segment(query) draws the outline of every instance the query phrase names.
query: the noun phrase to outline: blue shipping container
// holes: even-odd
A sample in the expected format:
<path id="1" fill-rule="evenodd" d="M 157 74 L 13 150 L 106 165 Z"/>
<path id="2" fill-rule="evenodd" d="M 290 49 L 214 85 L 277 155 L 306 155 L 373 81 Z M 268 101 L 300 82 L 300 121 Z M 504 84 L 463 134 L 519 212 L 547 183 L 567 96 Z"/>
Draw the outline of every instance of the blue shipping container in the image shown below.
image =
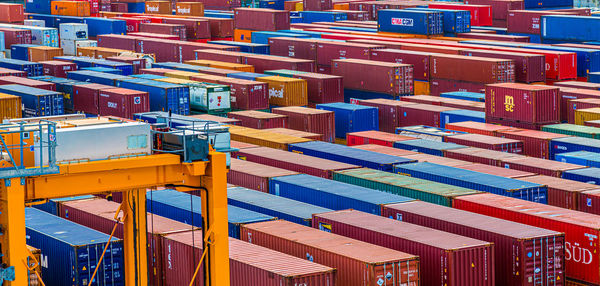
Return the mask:
<path id="1" fill-rule="evenodd" d="M 202 227 L 202 206 L 201 197 L 168 189 L 166 190 L 151 191 L 146 194 L 148 212 L 168 218 L 177 221 L 198 227 Z M 229 237 L 239 238 L 240 226 L 244 224 L 274 220 L 275 217 L 229 205 L 228 210 Z"/>
<path id="2" fill-rule="evenodd" d="M 82 196 L 77 196 L 54 199 L 51 199 L 47 201 L 47 202 L 43 204 L 33 205 L 33 209 L 34 208 L 41 210 L 50 214 L 58 216 L 60 215 L 59 211 L 59 205 L 66 202 L 90 199 L 94 199 L 98 198 L 92 195 L 84 195 Z"/>
<path id="3" fill-rule="evenodd" d="M 325 104 L 316 104 L 317 109 L 332 111 L 335 113 L 335 130 L 337 138 L 346 138 L 346 133 L 374 130 L 379 130 L 379 124 L 378 109 L 375 107 L 370 107 L 359 105 L 344 103 L 329 103 Z"/>
<path id="4" fill-rule="evenodd" d="M 157 75 L 151 74 L 136 74 L 130 76 L 131 78 L 144 79 L 148 80 L 163 79 L 167 78 L 169 77 Z"/>
<path id="5" fill-rule="evenodd" d="M 269 183 L 269 192 L 272 194 L 334 210 L 353 209 L 377 215 L 381 215 L 381 206 L 394 203 L 398 203 L 414 201 L 414 199 L 380 191 L 322 178 L 303 174 L 272 178 Z"/>
<path id="6" fill-rule="evenodd" d="M 234 206 L 264 214 L 307 226 L 311 226 L 312 216 L 314 214 L 329 212 L 333 210 L 271 194 L 240 187 L 228 187 L 227 192 L 228 204 Z"/>
<path id="7" fill-rule="evenodd" d="M 483 93 L 467 92 L 457 91 L 455 92 L 448 92 L 442 93 L 441 92 L 440 97 L 449 98 L 459 99 L 472 101 L 479 102 L 484 102 L 485 100 L 485 94 Z"/>
<path id="8" fill-rule="evenodd" d="M 299 16 L 290 16 L 290 24 L 304 23 L 303 22 L 303 18 Z"/>
<path id="9" fill-rule="evenodd" d="M 116 86 L 116 81 L 118 80 L 129 79 L 130 77 L 105 73 L 90 71 L 80 70 L 82 71 L 75 71 L 67 73 L 67 78 L 80 81 L 87 82 L 102 84 L 107 85 Z"/>
<path id="10" fill-rule="evenodd" d="M 550 142 L 550 159 L 555 160 L 557 154 L 570 152 L 581 151 L 587 151 L 596 153 L 600 153 L 600 140 L 596 139 L 580 137 L 561 137 L 563 138 L 552 139 Z"/>
<path id="11" fill-rule="evenodd" d="M 107 68 L 116 69 L 120 70 L 122 75 L 129 75 L 133 74 L 133 65 L 125 63 L 106 60 L 95 60 L 94 65 L 94 67 L 102 67 Z"/>
<path id="12" fill-rule="evenodd" d="M 68 61 L 76 64 L 78 69 L 80 69 L 86 67 L 93 67 L 95 59 L 90 58 L 86 57 L 70 56 L 61 56 L 59 57 L 55 57 L 55 60 Z"/>
<path id="13" fill-rule="evenodd" d="M 524 0 L 524 8 L 528 9 L 531 8 L 554 8 L 567 7 L 572 8 L 573 6 L 573 0 Z"/>
<path id="14" fill-rule="evenodd" d="M 324 22 L 331 22 L 342 21 L 347 20 L 347 13 L 338 12 L 316 11 L 300 11 L 300 15 L 303 19 L 303 23 Z"/>
<path id="15" fill-rule="evenodd" d="M 190 111 L 189 98 L 189 87 L 175 84 L 150 80 L 133 78 L 131 79 L 116 80 L 116 86 L 126 88 L 148 92 L 150 100 L 150 111 L 170 111 L 177 114 L 184 115 L 188 115 Z"/>
<path id="16" fill-rule="evenodd" d="M 118 34 L 123 35 L 127 33 L 127 28 L 125 20 L 116 20 L 108 18 L 86 17 L 84 19 L 84 23 L 88 25 L 88 35 L 91 37 L 96 37 L 103 34 Z"/>
<path id="17" fill-rule="evenodd" d="M 43 76 L 41 77 L 37 77 L 31 78 L 42 81 L 51 82 L 55 84 L 57 92 L 63 93 L 64 97 L 63 103 L 65 110 L 74 110 L 73 101 L 73 86 L 77 85 L 90 84 L 90 82 L 84 82 L 76 80 L 47 76 Z"/>
<path id="18" fill-rule="evenodd" d="M 145 3 L 143 2 L 140 2 L 136 3 L 127 3 L 128 7 L 128 12 L 131 13 L 145 13 Z"/>
<path id="19" fill-rule="evenodd" d="M 0 51 L 4 51 L 6 50 L 5 39 L 4 32 L 0 32 Z"/>
<path id="20" fill-rule="evenodd" d="M 600 72 L 597 72 L 593 73 L 588 73 L 588 82 L 596 83 L 600 83 Z"/>
<path id="21" fill-rule="evenodd" d="M 26 230 L 26 240 L 27 244 L 41 250 L 43 260 L 41 269 L 43 280 L 47 285 L 88 285 L 110 236 L 34 208 L 25 208 Z M 112 238 L 94 281 L 91 285 L 104 286 L 118 286 L 125 285 L 124 276 L 124 249 L 122 240 Z"/>
<path id="22" fill-rule="evenodd" d="M 28 51 L 29 47 L 35 47 L 38 45 L 26 44 L 15 44 L 10 47 L 11 49 L 11 53 L 10 55 L 12 59 L 27 61 L 29 60 L 29 55 Z"/>
<path id="23" fill-rule="evenodd" d="M 406 150 L 439 156 L 444 156 L 444 151 L 447 150 L 466 148 L 468 146 L 465 146 L 453 143 L 435 141 L 431 140 L 421 139 L 417 139 L 413 140 L 410 140 L 394 142 L 394 148 Z"/>
<path id="24" fill-rule="evenodd" d="M 20 60 L 3 58 L 5 59 L 0 59 L 0 67 L 17 70 L 21 71 L 26 72 L 28 77 L 40 76 L 44 75 L 43 68 L 42 64 L 38 63 Z"/>
<path id="25" fill-rule="evenodd" d="M 284 0 L 260 0 L 259 3 L 259 8 L 264 8 L 278 10 L 284 10 L 285 2 Z"/>
<path id="26" fill-rule="evenodd" d="M 547 15 L 541 17 L 541 26 L 540 24 L 542 39 L 548 39 L 580 42 L 591 41 L 600 41 L 600 18 L 598 17 L 567 15 Z"/>
<path id="27" fill-rule="evenodd" d="M 403 10 L 421 11 L 440 12 L 443 14 L 443 28 L 444 34 L 452 35 L 456 33 L 467 33 L 471 31 L 471 18 L 470 11 L 462 10 L 447 10 L 424 8 L 407 8 Z"/>
<path id="28" fill-rule="evenodd" d="M 431 12 L 408 10 L 385 9 L 383 10 L 378 10 L 378 27 L 379 31 L 387 32 L 413 34 L 430 35 L 438 35 L 444 33 L 443 16 L 442 12 Z"/>
<path id="29" fill-rule="evenodd" d="M 413 177 L 442 183 L 495 194 L 510 197 L 541 203 L 547 203 L 547 187 L 542 185 L 488 174 L 446 166 L 425 162 L 419 163 L 396 165 L 394 169 L 396 173 Z"/>
<path id="30" fill-rule="evenodd" d="M 585 168 L 573 170 L 569 170 L 562 173 L 562 178 L 591 184 L 600 185 L 600 168 L 591 167 L 589 168 Z"/>
<path id="31" fill-rule="evenodd" d="M 600 153 L 597 153 L 585 151 L 575 151 L 577 152 L 572 152 L 556 154 L 554 159 L 557 161 L 574 164 L 590 167 L 596 167 L 600 168 Z"/>
<path id="32" fill-rule="evenodd" d="M 108 73 L 118 75 L 123 75 L 121 70 L 112 68 L 100 67 L 86 67 L 81 69 L 81 70 L 85 70 L 99 72 Z"/>
<path id="33" fill-rule="evenodd" d="M 485 112 L 476 111 L 468 110 L 454 110 L 450 111 L 444 111 L 440 113 L 440 126 L 445 129 L 446 124 L 449 123 L 469 121 L 480 122 L 485 123 Z"/>
<path id="34" fill-rule="evenodd" d="M 62 94 L 58 92 L 41 89 L 25 86 L 13 84 L 14 85 L 0 85 L 0 92 L 3 93 L 14 95 L 21 97 L 23 107 L 23 117 L 31 117 L 55 115 L 64 115 L 64 106 L 63 104 L 64 98 Z"/>
<path id="35" fill-rule="evenodd" d="M 307 31 L 299 30 L 278 30 L 278 32 L 290 33 L 299 34 L 303 34 L 308 35 L 312 38 L 321 38 L 321 35 L 325 34 L 329 34 L 328 33 L 320 32 Z"/>
<path id="36" fill-rule="evenodd" d="M 227 77 L 249 80 L 254 81 L 257 79 L 255 78 L 270 76 L 263 74 L 259 73 L 243 72 L 239 72 L 241 73 L 237 73 L 227 74 Z"/>
<path id="37" fill-rule="evenodd" d="M 197 72 L 201 72 L 202 70 L 211 69 L 210 67 L 206 67 L 173 62 L 164 62 L 162 63 L 152 63 L 152 68 L 160 68 L 173 69 L 182 71 Z"/>
<path id="38" fill-rule="evenodd" d="M 260 54 L 270 54 L 269 44 L 265 44 L 249 43 L 244 42 L 226 41 L 222 40 L 224 41 L 208 41 L 207 43 L 211 44 L 215 44 L 231 46 L 239 47 L 241 52 Z"/>
<path id="39" fill-rule="evenodd" d="M 303 34 L 283 33 L 279 32 L 265 31 L 254 31 L 256 32 L 252 32 L 251 37 L 252 43 L 259 44 L 263 44 L 268 45 L 269 43 L 269 38 L 274 37 L 282 37 L 303 38 L 310 38 L 310 36 Z"/>
<path id="40" fill-rule="evenodd" d="M 319 141 L 310 141 L 312 142 L 307 142 L 291 144 L 288 145 L 288 151 L 340 162 L 346 163 L 369 168 L 385 171 L 392 172 L 394 165 L 416 162 L 415 160 L 364 150 L 350 147 L 343 145 Z"/>
<path id="41" fill-rule="evenodd" d="M 37 14 L 46 14 L 50 15 L 51 13 L 51 6 L 50 1 L 46 0 L 27 0 L 29 1 L 25 1 L 25 11 L 26 13 Z M 46 27 L 51 27 L 48 25 L 46 25 Z"/>
<path id="42" fill-rule="evenodd" d="M 344 102 L 346 103 L 350 103 L 354 99 L 366 100 L 369 99 L 392 99 L 394 100 L 399 98 L 396 96 L 385 93 L 381 93 L 369 91 L 356 90 L 350 89 L 344 89 Z"/>

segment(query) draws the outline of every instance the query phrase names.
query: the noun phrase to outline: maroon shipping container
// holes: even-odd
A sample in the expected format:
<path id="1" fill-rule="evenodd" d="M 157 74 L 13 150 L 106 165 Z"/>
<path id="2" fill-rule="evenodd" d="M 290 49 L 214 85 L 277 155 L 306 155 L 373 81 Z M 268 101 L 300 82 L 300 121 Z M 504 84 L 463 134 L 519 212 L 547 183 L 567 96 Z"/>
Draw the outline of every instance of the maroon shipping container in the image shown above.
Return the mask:
<path id="1" fill-rule="evenodd" d="M 27 78 L 15 76 L 3 76 L 1 77 L 0 78 L 0 85 L 4 85 L 15 84 L 27 86 L 51 91 L 55 91 L 56 89 L 55 84 L 53 83 L 43 81 L 35 80 Z"/>
<path id="2" fill-rule="evenodd" d="M 503 137 L 516 140 L 523 142 L 523 154 L 537 158 L 550 159 L 550 141 L 557 138 L 568 137 L 568 135 L 547 132 L 534 130 L 507 130 L 498 132 L 497 136 Z"/>
<path id="3" fill-rule="evenodd" d="M 227 182 L 237 186 L 239 186 L 255 190 L 268 193 L 269 182 L 270 178 L 291 175 L 296 175 L 300 173 L 279 168 L 243 160 L 235 159 L 231 159 L 231 166 L 227 176 Z"/>
<path id="4" fill-rule="evenodd" d="M 449 92 L 461 91 L 481 93 L 485 92 L 485 84 L 481 83 L 468 82 L 462 81 L 443 79 L 431 79 L 430 84 L 430 95 L 434 96 L 438 96 L 442 93 Z"/>
<path id="5" fill-rule="evenodd" d="M 370 151 L 389 155 L 403 157 L 407 158 L 407 156 L 416 155 L 420 154 L 417 152 L 412 151 L 396 148 L 379 145 L 371 144 L 366 144 L 362 145 L 356 145 L 351 147 L 353 148 Z M 442 157 L 434 156 L 438 158 L 444 158 Z M 449 159 L 447 160 L 451 160 L 453 159 Z"/>
<path id="6" fill-rule="evenodd" d="M 438 97 L 440 96 L 420 95 L 411 96 L 403 97 L 400 100 L 409 102 L 440 106 L 451 107 L 460 109 L 464 109 L 476 111 L 485 112 L 485 104 L 481 102 L 477 102 L 466 100 Z"/>
<path id="7" fill-rule="evenodd" d="M 553 83 L 554 86 L 567 87 L 569 88 L 582 89 L 596 90 L 596 91 L 600 90 L 600 83 L 585 82 L 579 81 L 560 81 L 562 82 L 557 82 Z"/>
<path id="8" fill-rule="evenodd" d="M 580 209 L 578 196 L 584 191 L 598 189 L 598 186 L 591 184 L 580 182 L 554 177 L 540 175 L 528 177 L 520 178 L 520 180 L 539 184 L 546 185 L 548 189 L 548 204 L 559 207 L 569 209 L 578 210 Z"/>
<path id="9" fill-rule="evenodd" d="M 401 127 L 401 121 L 402 117 L 398 106 L 413 104 L 413 103 L 395 100 L 385 99 L 370 99 L 368 100 L 359 100 L 358 103 L 360 105 L 370 106 L 378 108 L 379 124 L 380 130 L 386 132 L 391 133 L 395 133 L 397 127 Z"/>
<path id="10" fill-rule="evenodd" d="M 490 117 L 486 117 L 486 122 L 493 124 L 503 125 L 505 126 L 512 127 L 520 129 L 537 130 L 541 130 L 541 127 L 545 125 L 557 124 L 561 122 L 558 121 L 546 123 L 536 123 L 522 122 L 505 119 Z"/>
<path id="11" fill-rule="evenodd" d="M 236 29 L 257 30 L 267 31 L 290 30 L 290 17 L 289 12 L 285 11 L 260 8 L 236 8 L 234 11 L 235 27 Z"/>
<path id="12" fill-rule="evenodd" d="M 329 10 L 333 9 L 333 5 L 332 0 L 303 0 L 303 11 L 322 11 Z"/>
<path id="13" fill-rule="evenodd" d="M 241 121 L 240 125 L 246 127 L 258 129 L 279 128 L 288 128 L 288 116 L 284 115 L 253 110 L 248 110 L 244 111 L 236 111 L 227 113 L 228 118 L 237 119 Z"/>
<path id="14" fill-rule="evenodd" d="M 525 156 L 521 158 L 517 158 L 507 159 L 502 161 L 502 167 L 507 168 L 529 172 L 536 173 L 542 175 L 550 176 L 560 178 L 564 171 L 586 168 L 585 166 L 544 159 Z"/>
<path id="15" fill-rule="evenodd" d="M 6 28 L 0 27 L 0 32 L 4 32 L 4 43 L 6 47 L 9 47 L 15 44 L 31 44 L 32 42 L 32 37 L 31 30 L 21 29 Z"/>
<path id="16" fill-rule="evenodd" d="M 26 72 L 22 71 L 15 70 L 4 68 L 0 68 L 0 76 L 14 76 L 23 77 L 27 77 L 27 76 Z"/>
<path id="17" fill-rule="evenodd" d="M 285 107 L 273 108 L 272 111 L 275 114 L 279 114 L 287 116 L 290 130 L 291 129 L 319 134 L 323 135 L 323 141 L 333 143 L 335 140 L 335 125 L 334 112 L 330 111 L 301 107 L 292 106 L 290 107 Z"/>
<path id="18" fill-rule="evenodd" d="M 177 41 L 177 46 L 179 50 L 179 57 L 178 62 L 183 62 L 187 60 L 196 60 L 196 55 L 195 51 L 202 49 L 208 49 L 230 51 L 239 51 L 239 47 L 222 45 L 193 42 Z"/>
<path id="19" fill-rule="evenodd" d="M 457 37 L 463 38 L 474 39 L 484 40 L 497 41 L 512 42 L 516 42 L 529 43 L 530 36 L 505 35 L 502 35 L 486 33 L 477 33 L 471 32 L 469 33 L 457 33 Z"/>
<path id="20" fill-rule="evenodd" d="M 113 12 L 127 13 L 128 11 L 128 4 L 126 3 L 110 3 L 110 11 Z M 119 17 L 114 17 L 117 18 Z M 128 27 L 129 29 L 129 26 Z"/>
<path id="21" fill-rule="evenodd" d="M 270 54 L 272 55 L 303 59 L 307 59 L 315 61 L 317 60 L 317 44 L 318 40 L 314 39 L 297 38 L 285 37 L 273 37 L 268 39 L 270 48 Z"/>
<path id="22" fill-rule="evenodd" d="M 431 55 L 431 78 L 440 79 L 446 79 L 471 82 L 484 83 L 515 82 L 515 67 L 513 62 L 509 60 L 495 59 L 480 57 L 453 55 Z"/>
<path id="23" fill-rule="evenodd" d="M 569 123 L 574 124 L 575 122 L 575 111 L 581 109 L 600 107 L 600 98 L 586 98 L 582 99 L 577 99 L 569 100 L 568 103 L 568 111 L 567 109 L 568 121 Z"/>
<path id="24" fill-rule="evenodd" d="M 456 134 L 458 135 L 449 136 L 445 137 L 445 142 L 454 143 L 467 146 L 480 148 L 499 151 L 518 154 L 523 154 L 523 142 L 518 140 L 490 136 L 477 134 Z"/>
<path id="25" fill-rule="evenodd" d="M 393 96 L 406 95 L 411 95 L 414 93 L 413 84 L 413 69 L 411 65 L 354 59 L 340 59 L 333 60 L 332 73 L 344 77 L 344 87 L 348 89 L 362 90 L 385 93 Z"/>
<path id="26" fill-rule="evenodd" d="M 259 147 L 240 150 L 237 157 L 240 159 L 280 168 L 297 172 L 310 175 L 331 179 L 334 171 L 357 168 L 360 166 L 333 161 L 286 151 L 264 147 Z"/>
<path id="27" fill-rule="evenodd" d="M 43 65 L 44 75 L 54 76 L 57 77 L 66 78 L 67 76 L 67 72 L 77 70 L 77 65 L 78 64 L 61 61 L 41 61 L 43 62 L 38 62 Z"/>
<path id="28" fill-rule="evenodd" d="M 399 127 L 419 125 L 423 125 L 436 127 L 440 127 L 440 112 L 446 111 L 457 110 L 456 108 L 447 107 L 423 104 L 410 104 L 406 105 L 402 105 L 398 107 L 400 116 L 399 123 Z"/>
<path id="29" fill-rule="evenodd" d="M 421 226 L 493 243 L 495 248 L 495 263 L 496 285 L 514 286 L 529 285 L 534 285 L 533 281 L 541 282 L 541 285 L 562 285 L 565 257 L 564 234 L 562 233 L 465 211 L 420 201 L 406 202 L 382 206 L 382 216 Z"/>
<path id="30" fill-rule="evenodd" d="M 133 115 L 136 113 L 149 112 L 150 108 L 149 96 L 147 92 L 138 91 L 124 88 L 117 88 L 115 89 L 104 89 L 99 91 L 99 100 L 98 104 L 99 108 L 99 115 L 104 116 L 112 115 L 124 118 L 133 119 Z"/>
<path id="31" fill-rule="evenodd" d="M 522 200 L 493 194 L 485 193 L 458 197 L 453 200 L 453 207 L 468 211 L 543 228 L 565 233 L 565 275 L 569 278 L 597 285 L 600 281 L 599 265 L 600 255 L 598 240 L 600 225 L 600 216 Z"/>
<path id="32" fill-rule="evenodd" d="M 133 73 L 135 74 L 139 74 L 140 70 L 140 69 L 145 68 L 147 64 L 145 59 L 135 58 L 136 57 L 120 56 L 116 56 L 112 57 L 108 57 L 105 59 L 112 61 L 127 63 L 132 65 L 133 67 Z"/>
<path id="33" fill-rule="evenodd" d="M 230 85 L 231 99 L 231 105 L 233 109 L 252 110 L 269 109 L 268 85 L 267 83 L 233 78 L 220 76 L 206 75 L 202 76 L 198 76 L 192 77 L 196 80 L 226 85 Z"/>
<path id="34" fill-rule="evenodd" d="M 166 24 L 158 23 L 140 23 L 139 28 L 139 32 L 153 33 L 170 35 L 174 35 L 178 36 L 180 40 L 186 40 L 187 38 L 186 36 L 187 34 L 185 25 Z"/>
<path id="35" fill-rule="evenodd" d="M 405 155 L 401 157 L 409 159 L 417 160 L 419 162 L 426 162 L 452 167 L 456 167 L 463 166 L 469 162 L 460 160 L 443 157 L 428 154 L 424 154 L 418 153 L 420 154 Z M 356 146 L 355 148 L 360 148 L 360 146 Z M 392 155 L 394 154 L 387 153 L 386 154 Z M 397 148 L 392 148 L 395 149 Z"/>
<path id="36" fill-rule="evenodd" d="M 107 85 L 93 84 L 87 84 L 77 85 L 73 86 L 73 99 L 74 111 L 87 113 L 92 114 L 99 114 L 99 108 L 98 104 L 99 100 L 99 94 L 100 90 L 107 89 L 113 89 L 116 87 Z"/>
<path id="37" fill-rule="evenodd" d="M 105 34 L 103 35 L 97 35 L 97 43 L 98 47 L 110 48 L 127 50 L 132 51 L 136 51 L 136 41 L 139 37 L 128 35 Z"/>
<path id="38" fill-rule="evenodd" d="M 502 161 L 512 158 L 524 158 L 524 156 L 512 153 L 503 152 L 473 147 L 469 147 L 467 148 L 453 149 L 444 151 L 445 158 L 446 157 L 475 163 L 479 163 L 487 165 L 502 167 Z"/>
<path id="39" fill-rule="evenodd" d="M 497 133 L 501 131 L 511 130 L 515 129 L 513 128 L 499 125 L 483 123 L 479 122 L 468 121 L 464 122 L 459 122 L 447 123 L 445 126 L 446 129 L 465 132 L 469 133 L 485 135 L 492 136 L 497 136 Z"/>
<path id="40" fill-rule="evenodd" d="M 489 174 L 502 177 L 517 179 L 522 179 L 520 178 L 535 176 L 536 174 L 534 173 L 516 170 L 499 167 L 488 165 L 481 164 L 477 163 L 468 163 L 470 164 L 457 166 L 458 168 L 468 170 L 474 171 L 482 173 Z"/>
<path id="41" fill-rule="evenodd" d="M 311 60 L 290 58 L 266 55 L 254 54 L 244 54 L 244 64 L 253 65 L 256 73 L 264 73 L 264 71 L 269 70 L 285 69 L 292 70 L 308 72 L 315 72 L 315 62 Z"/>
<path id="42" fill-rule="evenodd" d="M 371 214 L 353 210 L 344 210 L 313 215 L 313 227 L 341 235 L 397 250 L 412 253 L 419 256 L 422 274 L 421 279 L 422 285 L 446 285 L 450 286 L 465 285 L 495 285 L 494 247 L 492 243 L 400 221 L 396 221 Z"/>
<path id="43" fill-rule="evenodd" d="M 351 43 L 327 41 L 321 41 L 317 43 L 317 65 L 332 66 L 332 60 L 339 59 L 345 59 L 347 58 L 369 60 L 372 51 L 385 48 L 385 46 L 380 45 L 357 43 Z"/>
<path id="44" fill-rule="evenodd" d="M 581 89 L 577 89 L 565 87 L 559 87 L 561 96 L 561 121 L 567 120 L 571 123 L 574 123 L 574 112 L 571 117 L 569 114 L 570 106 L 568 101 L 575 99 L 600 98 L 600 91 L 595 90 Z"/>
<path id="45" fill-rule="evenodd" d="M 415 80 L 429 81 L 430 77 L 429 73 L 430 59 L 431 53 L 426 52 L 410 51 L 395 49 L 379 49 L 377 50 L 372 50 L 371 53 L 370 59 L 374 61 L 379 61 L 413 65 L 413 76 Z"/>
<path id="46" fill-rule="evenodd" d="M 560 93 L 559 88 L 541 85 L 531 85 L 512 83 L 505 83 L 501 84 L 492 84 L 486 86 L 486 117 L 490 117 L 507 120 L 529 123 L 552 123 L 560 121 Z"/>
<path id="47" fill-rule="evenodd" d="M 482 5 L 488 5 L 492 7 L 492 18 L 495 20 L 507 20 L 507 15 L 510 10 L 520 10 L 524 9 L 524 0 L 465 0 L 465 4 Z"/>
<path id="48" fill-rule="evenodd" d="M 350 21 L 368 21 L 369 17 L 369 13 L 366 11 L 362 11 L 344 10 L 327 10 L 330 12 L 339 12 L 344 13 L 347 15 L 347 19 Z"/>
<path id="49" fill-rule="evenodd" d="M 543 82 L 546 80 L 545 61 L 545 57 L 542 55 L 521 53 L 484 50 L 464 50 L 460 52 L 461 55 L 470 56 L 485 57 L 502 59 L 513 60 L 515 67 L 515 81 L 527 83 L 538 82 Z"/>
<path id="50" fill-rule="evenodd" d="M 163 22 L 167 24 L 181 25 L 185 25 L 186 37 L 188 39 L 210 39 L 211 33 L 210 24 L 208 20 L 194 19 L 172 18 L 164 18 Z"/>
<path id="51" fill-rule="evenodd" d="M 5 23 L 15 23 L 20 24 L 23 22 L 24 18 L 23 5 L 15 3 L 0 3 L 0 22 Z"/>
<path id="52" fill-rule="evenodd" d="M 600 215 L 600 189 L 584 191 L 579 194 L 578 210 L 584 212 Z"/>
<path id="53" fill-rule="evenodd" d="M 203 74 L 210 75 L 226 77 L 230 74 L 236 73 L 240 73 L 241 71 L 226 69 L 216 68 L 212 68 L 208 67 L 210 68 L 202 69 L 201 73 Z M 196 80 L 193 75 L 189 78 L 192 80 Z"/>
<path id="54" fill-rule="evenodd" d="M 233 37 L 234 33 L 234 20 L 232 19 L 221 18 L 201 17 L 194 17 L 191 19 L 200 19 L 209 21 L 211 37 L 214 38 L 222 38 Z"/>
<path id="55" fill-rule="evenodd" d="M 347 144 L 345 145 L 349 146 L 369 144 L 373 144 L 390 147 L 393 147 L 395 142 L 411 140 L 415 140 L 417 138 L 401 135 L 395 134 L 379 131 L 362 131 L 360 132 L 346 133 Z"/>
<path id="56" fill-rule="evenodd" d="M 136 49 L 135 51 L 139 53 L 154 54 L 157 62 L 179 62 L 179 58 L 180 54 L 178 47 L 175 41 L 169 40 L 156 39 L 148 38 L 137 38 L 136 41 Z"/>
<path id="57" fill-rule="evenodd" d="M 207 49 L 200 49 L 195 51 L 195 60 L 207 60 L 222 61 L 232 63 L 244 64 L 245 62 L 244 58 L 245 54 L 240 52 L 223 51 L 219 50 Z"/>
<path id="58" fill-rule="evenodd" d="M 387 280 L 389 284 L 414 286 L 421 285 L 419 278 L 420 259 L 414 255 L 405 253 L 319 230 L 282 220 L 269 222 L 249 224 L 241 227 L 241 239 L 246 241 L 297 257 L 335 268 L 337 269 L 337 279 L 338 285 L 350 286 L 383 284 Z"/>
<path id="59" fill-rule="evenodd" d="M 546 15 L 571 15 L 574 13 L 557 12 L 551 11 L 529 10 L 512 10 L 508 12 L 507 23 L 507 28 L 509 33 L 514 33 L 535 34 L 540 35 L 541 31 L 541 16 Z"/>
<path id="60" fill-rule="evenodd" d="M 307 83 L 307 91 L 308 101 L 314 103 L 325 103 L 340 102 L 344 101 L 343 77 L 339 76 L 315 73 L 304 73 L 300 74 L 296 74 L 292 77 L 305 80 Z"/>
<path id="61" fill-rule="evenodd" d="M 121 204 L 98 198 L 64 202 L 59 205 L 59 215 L 64 218 L 106 234 L 110 234 L 116 222 L 114 216 Z M 166 235 L 178 233 L 187 232 L 196 228 L 189 225 L 159 216 L 148 213 L 147 221 L 148 237 L 148 263 L 150 279 L 149 284 L 155 286 L 166 285 L 162 278 L 163 266 L 163 251 L 161 243 L 161 238 Z M 116 238 L 123 239 L 123 224 L 120 222 L 114 234 Z M 197 236 L 201 236 L 201 230 L 196 230 Z"/>
<path id="62" fill-rule="evenodd" d="M 173 40 L 178 41 L 181 37 L 178 35 L 165 34 L 155 33 L 137 32 L 134 32 L 132 33 L 128 33 L 128 35 L 135 36 L 142 38 L 160 39 L 165 40 Z"/>

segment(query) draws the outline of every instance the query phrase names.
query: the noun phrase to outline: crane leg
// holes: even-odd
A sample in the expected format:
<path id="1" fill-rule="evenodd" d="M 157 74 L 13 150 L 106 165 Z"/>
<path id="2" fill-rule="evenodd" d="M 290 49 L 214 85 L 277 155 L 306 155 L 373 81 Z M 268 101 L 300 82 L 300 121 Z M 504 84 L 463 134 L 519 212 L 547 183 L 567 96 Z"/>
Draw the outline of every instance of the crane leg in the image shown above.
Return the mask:
<path id="1" fill-rule="evenodd" d="M 24 286 L 28 285 L 28 273 L 24 261 L 27 261 L 26 235 L 25 220 L 25 211 L 24 188 L 23 181 L 19 178 L 0 180 L 0 223 L 1 229 L 0 244 L 2 255 L 2 263 L 7 267 L 14 267 L 14 281 L 9 281 L 7 285 L 16 286 Z"/>
<path id="2" fill-rule="evenodd" d="M 125 286 L 148 286 L 147 245 L 147 231 L 146 222 L 147 218 L 146 211 L 146 189 L 135 189 L 128 191 L 124 191 L 123 194 L 124 230 L 125 274 Z"/>

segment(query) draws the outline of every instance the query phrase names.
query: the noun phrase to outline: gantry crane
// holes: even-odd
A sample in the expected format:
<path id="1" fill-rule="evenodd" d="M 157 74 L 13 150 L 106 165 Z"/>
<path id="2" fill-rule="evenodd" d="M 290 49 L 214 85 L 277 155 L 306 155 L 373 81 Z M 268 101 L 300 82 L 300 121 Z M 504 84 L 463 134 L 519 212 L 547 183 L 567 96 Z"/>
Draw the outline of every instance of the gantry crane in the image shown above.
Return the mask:
<path id="1" fill-rule="evenodd" d="M 0 124 L 0 149 L 3 159 L 0 163 L 0 246 L 2 266 L 0 270 L 0 285 L 28 286 L 30 267 L 27 262 L 30 254 L 26 247 L 25 210 L 26 203 L 55 198 L 112 192 L 123 192 L 123 201 L 121 208 L 124 226 L 125 280 L 127 286 L 148 286 L 146 211 L 146 190 L 164 186 L 202 189 L 203 236 L 204 240 L 202 259 L 197 267 L 204 261 L 205 285 L 229 286 L 229 267 L 226 180 L 226 155 L 208 146 L 205 158 L 201 160 L 184 152 L 186 148 L 179 150 L 171 149 L 160 154 L 58 164 L 53 160 L 56 144 L 56 122 L 39 120 Z M 48 157 L 47 163 L 39 166 L 27 166 L 28 150 L 39 149 L 36 155 Z M 186 131 L 178 130 L 174 135 L 181 134 L 186 137 Z M 162 129 L 161 134 L 169 133 L 168 129 Z M 198 132 L 194 131 L 192 136 L 197 137 Z"/>

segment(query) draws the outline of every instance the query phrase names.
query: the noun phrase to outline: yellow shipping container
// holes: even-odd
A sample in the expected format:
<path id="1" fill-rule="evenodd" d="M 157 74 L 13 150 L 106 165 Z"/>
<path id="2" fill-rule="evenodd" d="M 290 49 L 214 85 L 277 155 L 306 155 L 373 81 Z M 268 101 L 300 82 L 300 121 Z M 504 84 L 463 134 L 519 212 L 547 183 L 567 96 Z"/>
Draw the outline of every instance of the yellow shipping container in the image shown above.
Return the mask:
<path id="1" fill-rule="evenodd" d="M 184 62 L 187 64 L 202 66 L 205 66 L 215 68 L 234 70 L 238 71 L 247 72 L 254 72 L 254 68 L 252 65 L 233 63 L 219 61 L 207 60 L 192 60 Z"/>
<path id="2" fill-rule="evenodd" d="M 307 84 L 305 80 L 278 76 L 270 76 L 257 78 L 256 81 L 268 83 L 269 93 L 269 104 L 279 106 L 304 106 L 308 105 L 307 92 Z"/>
<path id="3" fill-rule="evenodd" d="M 284 150 L 288 150 L 288 144 L 300 143 L 305 142 L 314 141 L 309 139 L 282 134 L 257 129 L 238 126 L 229 125 L 229 131 L 231 136 L 231 140 L 238 141 L 261 146 Z"/>
<path id="4" fill-rule="evenodd" d="M 575 124 L 580 125 L 584 125 L 585 120 L 586 121 L 599 120 L 600 118 L 600 108 L 589 108 L 587 109 L 583 109 L 575 110 Z"/>
<path id="5" fill-rule="evenodd" d="M 90 17 L 90 7 L 89 2 L 81 1 L 51 1 L 51 14 L 54 15 L 72 16 L 81 17 Z"/>
<path id="6" fill-rule="evenodd" d="M 174 71 L 176 72 L 171 72 L 165 73 L 165 76 L 172 78 L 174 78 L 188 80 L 193 76 L 202 76 L 205 74 L 200 73 L 185 71 Z"/>
<path id="7" fill-rule="evenodd" d="M 23 117 L 22 112 L 22 104 L 21 97 L 2 93 L 0 93 L 0 119 L 6 119 L 21 118 Z"/>
<path id="8" fill-rule="evenodd" d="M 234 41 L 240 42 L 244 42 L 251 43 L 251 35 L 253 31 L 252 30 L 236 29 L 234 31 Z"/>
<path id="9" fill-rule="evenodd" d="M 419 81 L 415 80 L 414 83 L 414 94 L 417 95 L 429 95 L 431 94 L 430 89 L 430 83 L 427 81 Z"/>

